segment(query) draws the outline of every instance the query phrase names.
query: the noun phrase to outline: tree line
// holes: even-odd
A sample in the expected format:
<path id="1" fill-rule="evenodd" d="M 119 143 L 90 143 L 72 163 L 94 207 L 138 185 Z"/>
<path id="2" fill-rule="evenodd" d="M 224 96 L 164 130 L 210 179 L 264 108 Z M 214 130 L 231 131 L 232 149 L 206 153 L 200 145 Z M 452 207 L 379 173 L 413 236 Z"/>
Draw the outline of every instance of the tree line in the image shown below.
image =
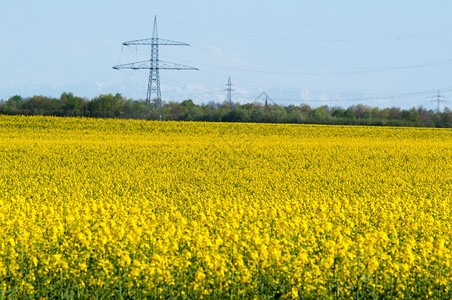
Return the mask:
<path id="1" fill-rule="evenodd" d="M 408 109 L 401 109 L 396 107 L 386 108 L 371 107 L 363 104 L 353 105 L 346 108 L 326 106 L 326 105 L 314 108 L 306 104 L 282 106 L 273 104 L 269 105 L 258 103 L 241 104 L 237 103 L 220 103 L 196 104 L 191 100 L 185 100 L 180 103 L 171 101 L 162 105 L 164 120 L 197 121 L 224 122 L 288 123 L 314 124 L 396 126 L 452 128 L 452 111 L 446 107 L 441 113 L 421 107 Z M 58 98 L 36 96 L 24 98 L 18 95 L 13 96 L 6 101 L 0 101 L 0 114 L 17 115 L 77 116 L 99 118 L 117 118 L 158 120 L 157 112 L 147 107 L 145 101 L 128 99 L 119 94 L 114 95 L 108 94 L 89 99 L 75 96 L 71 93 L 64 93 Z"/>

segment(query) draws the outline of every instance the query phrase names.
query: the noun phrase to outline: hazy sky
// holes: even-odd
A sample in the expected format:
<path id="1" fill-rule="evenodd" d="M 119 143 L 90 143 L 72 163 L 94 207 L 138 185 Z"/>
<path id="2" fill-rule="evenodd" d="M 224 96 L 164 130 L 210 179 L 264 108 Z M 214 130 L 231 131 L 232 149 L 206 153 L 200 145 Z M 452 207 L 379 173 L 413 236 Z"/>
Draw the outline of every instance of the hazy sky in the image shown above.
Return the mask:
<path id="1" fill-rule="evenodd" d="M 198 67 L 199 71 L 160 71 L 162 98 L 166 101 L 180 101 L 190 98 L 199 103 L 226 100 L 226 82 L 231 75 L 233 87 L 232 101 L 252 102 L 262 91 L 266 91 L 276 103 L 341 106 L 345 107 L 359 103 L 382 107 L 391 106 L 436 108 L 433 97 L 439 89 L 448 107 L 452 107 L 452 0 L 424 1 L 404 0 L 316 1 L 312 0 L 246 1 L 174 1 L 130 0 L 126 1 L 86 0 L 69 1 L 43 0 L 0 0 L 0 60 L 2 67 L 0 73 L 0 99 L 6 100 L 17 93 L 23 96 L 41 95 L 57 97 L 64 91 L 89 98 L 108 93 L 120 93 L 127 98 L 144 99 L 146 95 L 149 72 L 145 70 L 114 70 L 111 66 L 150 59 L 150 46 L 123 47 L 121 42 L 152 37 L 153 16 L 157 15 L 159 38 L 189 43 L 191 47 L 175 46 L 161 46 L 159 50 L 161 60 Z"/>

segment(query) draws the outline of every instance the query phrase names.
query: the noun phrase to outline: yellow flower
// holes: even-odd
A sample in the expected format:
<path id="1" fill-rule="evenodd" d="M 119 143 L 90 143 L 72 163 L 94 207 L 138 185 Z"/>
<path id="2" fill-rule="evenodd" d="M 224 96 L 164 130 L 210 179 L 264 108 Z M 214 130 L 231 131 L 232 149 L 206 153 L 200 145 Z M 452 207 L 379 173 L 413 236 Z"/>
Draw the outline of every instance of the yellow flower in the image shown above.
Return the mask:
<path id="1" fill-rule="evenodd" d="M 391 297 L 413 297 L 413 289 L 420 292 L 419 297 L 451 298 L 447 280 L 452 277 L 450 220 L 452 136 L 449 129 L 331 126 L 275 124 L 240 124 L 86 119 L 82 118 L 26 117 L 0 115 L 0 290 L 7 295 L 48 297 L 50 291 L 59 292 L 62 286 L 79 288 L 80 298 L 91 298 L 100 295 L 110 296 L 109 291 L 121 291 L 123 297 L 140 298 L 155 292 L 158 297 L 177 298 L 185 293 L 185 298 L 216 297 L 254 298 L 274 296 L 275 290 L 286 298 L 353 298 L 357 289 L 366 297 L 388 298 L 387 289 L 391 288 Z M 38 282 L 34 289 L 22 282 Z"/>

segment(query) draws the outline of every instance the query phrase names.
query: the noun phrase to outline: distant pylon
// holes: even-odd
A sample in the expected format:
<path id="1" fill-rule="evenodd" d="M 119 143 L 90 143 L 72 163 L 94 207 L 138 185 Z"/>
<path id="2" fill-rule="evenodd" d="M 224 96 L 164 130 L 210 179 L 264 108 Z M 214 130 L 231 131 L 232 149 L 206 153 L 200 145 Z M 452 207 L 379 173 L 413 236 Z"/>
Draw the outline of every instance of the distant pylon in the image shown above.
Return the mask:
<path id="1" fill-rule="evenodd" d="M 156 15 L 154 21 L 152 38 L 125 42 L 122 44 L 126 46 L 137 45 L 151 45 L 151 57 L 149 61 L 144 61 L 114 66 L 113 69 L 148 69 L 150 70 L 146 100 L 147 107 L 150 107 L 151 102 L 155 104 L 158 112 L 158 119 L 163 120 L 162 104 L 160 84 L 159 70 L 163 69 L 172 70 L 198 70 L 197 68 L 163 61 L 159 60 L 159 45 L 167 45 L 190 46 L 186 43 L 168 40 L 158 38 L 157 23 Z"/>
<path id="2" fill-rule="evenodd" d="M 269 101 L 274 105 L 278 106 L 278 104 L 276 104 L 270 96 L 264 91 L 260 93 L 254 100 L 254 102 L 256 102 L 261 99 L 265 99 L 264 104 L 266 105 L 264 106 L 268 106 L 268 101 Z"/>
<path id="3" fill-rule="evenodd" d="M 432 96 L 434 97 L 434 101 L 433 99 L 432 102 L 436 102 L 437 104 L 437 112 L 440 112 L 440 103 L 443 102 L 447 102 L 441 99 L 445 97 L 441 95 L 440 94 L 440 93 L 438 89 L 438 93 L 436 96 Z"/>
<path id="4" fill-rule="evenodd" d="M 227 102 L 230 104 L 232 104 L 232 94 L 231 92 L 233 91 L 231 82 L 231 78 L 229 75 L 228 82 L 226 85 L 228 87 L 224 90 L 227 91 Z"/>

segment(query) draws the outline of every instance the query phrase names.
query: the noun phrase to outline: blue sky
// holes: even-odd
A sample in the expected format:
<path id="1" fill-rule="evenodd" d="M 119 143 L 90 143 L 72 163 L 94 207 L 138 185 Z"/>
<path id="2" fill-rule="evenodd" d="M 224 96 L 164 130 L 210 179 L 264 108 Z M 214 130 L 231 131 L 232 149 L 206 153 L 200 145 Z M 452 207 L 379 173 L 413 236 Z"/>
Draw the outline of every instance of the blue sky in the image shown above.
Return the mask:
<path id="1" fill-rule="evenodd" d="M 3 43 L 0 49 L 0 99 L 6 100 L 17 93 L 25 97 L 36 95 L 59 97 L 62 92 L 72 92 L 76 95 L 89 98 L 108 93 L 120 93 L 127 98 L 142 99 L 146 97 L 149 71 L 113 70 L 111 66 L 150 59 L 150 46 L 123 47 L 121 42 L 152 37 L 153 16 L 157 15 L 159 38 L 188 42 L 191 47 L 161 46 L 159 50 L 161 60 L 198 67 L 199 71 L 160 71 L 163 101 L 181 101 L 189 98 L 198 103 L 219 102 L 226 100 L 225 86 L 230 75 L 233 86 L 232 100 L 243 103 L 254 101 L 262 91 L 266 91 L 277 104 L 297 104 L 306 103 L 315 107 L 324 105 L 348 107 L 359 103 L 383 107 L 397 106 L 407 108 L 422 106 L 434 109 L 433 96 L 439 91 L 446 101 L 445 106 L 452 107 L 452 2 L 444 0 L 432 1 L 394 0 L 368 1 L 313 1 L 255 1 L 151 1 L 147 0 L 109 1 L 3 0 L 0 4 L 0 39 Z"/>

